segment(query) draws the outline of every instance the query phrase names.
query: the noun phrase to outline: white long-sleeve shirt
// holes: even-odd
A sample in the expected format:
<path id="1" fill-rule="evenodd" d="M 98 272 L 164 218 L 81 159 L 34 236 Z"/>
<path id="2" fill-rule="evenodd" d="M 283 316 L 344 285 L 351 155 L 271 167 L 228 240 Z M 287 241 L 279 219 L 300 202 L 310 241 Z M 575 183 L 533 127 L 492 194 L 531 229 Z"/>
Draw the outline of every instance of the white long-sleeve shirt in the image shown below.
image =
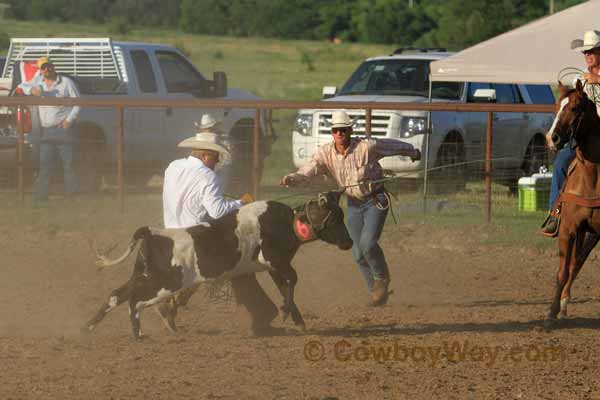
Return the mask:
<path id="1" fill-rule="evenodd" d="M 217 176 L 214 171 L 204 165 L 202 161 L 194 157 L 190 156 L 184 159 L 175 160 L 166 168 L 163 187 L 163 200 L 164 222 L 165 228 L 186 228 L 197 225 L 210 223 L 211 219 L 217 219 L 240 208 L 242 204 L 240 200 L 228 200 L 223 197 L 223 192 Z"/>
<path id="2" fill-rule="evenodd" d="M 25 95 L 30 95 L 33 87 L 40 87 L 42 92 L 41 97 L 70 97 L 75 98 L 80 97 L 79 91 L 73 81 L 66 77 L 59 75 L 53 85 L 49 86 L 41 74 L 37 74 L 31 81 L 20 85 Z M 81 109 L 79 106 L 72 107 L 62 106 L 38 106 L 41 125 L 46 128 L 55 127 L 65 120 L 71 123 L 75 121 Z"/>

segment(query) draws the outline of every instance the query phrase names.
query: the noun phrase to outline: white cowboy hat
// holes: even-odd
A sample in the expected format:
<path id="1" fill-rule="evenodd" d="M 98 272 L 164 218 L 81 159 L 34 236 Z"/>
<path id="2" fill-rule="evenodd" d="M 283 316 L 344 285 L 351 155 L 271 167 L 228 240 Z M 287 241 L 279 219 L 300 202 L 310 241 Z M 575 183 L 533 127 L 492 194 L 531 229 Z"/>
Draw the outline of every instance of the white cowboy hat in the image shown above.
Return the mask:
<path id="1" fill-rule="evenodd" d="M 197 135 L 188 138 L 179 143 L 177 147 L 186 148 L 208 150 L 219 152 L 221 157 L 225 159 L 229 159 L 230 155 L 229 151 L 222 145 L 219 142 L 219 137 L 217 134 L 210 132 L 203 132 L 195 134 Z"/>
<path id="2" fill-rule="evenodd" d="M 195 126 L 199 129 L 208 129 L 219 126 L 221 121 L 217 121 L 211 114 L 203 114 L 201 118 L 200 122 L 194 122 Z"/>
<path id="3" fill-rule="evenodd" d="M 337 128 L 346 128 L 351 127 L 354 125 L 354 121 L 350 119 L 350 118 L 345 110 L 337 110 L 333 112 L 332 117 L 332 124 L 330 128 L 332 129 Z"/>
<path id="4" fill-rule="evenodd" d="M 577 51 L 583 52 L 600 46 L 600 32 L 595 30 L 585 31 L 583 39 L 576 39 L 571 42 L 571 48 Z"/>

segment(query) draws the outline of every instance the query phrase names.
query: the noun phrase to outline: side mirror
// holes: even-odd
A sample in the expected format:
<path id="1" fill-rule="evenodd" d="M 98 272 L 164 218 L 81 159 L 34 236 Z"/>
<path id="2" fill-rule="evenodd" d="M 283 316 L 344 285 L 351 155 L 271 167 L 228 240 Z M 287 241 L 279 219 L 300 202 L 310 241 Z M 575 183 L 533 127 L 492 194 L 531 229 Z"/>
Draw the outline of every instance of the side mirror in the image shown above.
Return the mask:
<path id="1" fill-rule="evenodd" d="M 227 85 L 227 78 L 225 72 L 220 71 L 216 71 L 213 75 L 214 89 L 214 94 L 213 92 L 214 97 L 226 97 L 228 92 Z"/>
<path id="2" fill-rule="evenodd" d="M 473 102 L 477 102 L 481 103 L 485 102 L 490 103 L 495 103 L 496 101 L 496 90 L 494 89 L 476 89 L 473 95 L 472 100 Z"/>
<path id="3" fill-rule="evenodd" d="M 337 87 L 333 86 L 324 86 L 322 92 L 322 98 L 325 99 L 330 98 L 335 96 L 337 91 Z"/>

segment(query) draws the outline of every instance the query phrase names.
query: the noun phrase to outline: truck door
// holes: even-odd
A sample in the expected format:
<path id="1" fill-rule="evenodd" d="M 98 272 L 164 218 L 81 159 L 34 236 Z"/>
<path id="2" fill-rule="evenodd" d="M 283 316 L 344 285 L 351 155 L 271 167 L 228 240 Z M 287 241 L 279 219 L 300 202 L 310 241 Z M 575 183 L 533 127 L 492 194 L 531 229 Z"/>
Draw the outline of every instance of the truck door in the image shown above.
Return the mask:
<path id="1" fill-rule="evenodd" d="M 165 131 L 165 114 L 164 109 L 148 108 L 133 108 L 129 110 L 132 114 L 133 128 L 125 133 L 133 136 L 126 140 L 125 155 L 128 164 L 137 168 L 133 169 L 129 168 L 128 171 L 133 172 L 137 169 L 141 172 L 161 173 L 165 166 L 166 161 L 162 155 L 163 149 L 162 139 Z M 138 98 L 151 98 L 155 99 L 160 96 L 160 91 L 153 66 L 147 52 L 143 49 L 131 49 L 130 56 L 135 73 L 131 78 L 134 82 Z"/>
<path id="2" fill-rule="evenodd" d="M 206 80 L 186 58 L 176 52 L 166 49 L 156 51 L 155 53 L 166 95 L 168 99 L 196 99 L 205 97 Z M 165 149 L 176 149 L 177 143 L 186 138 L 194 135 L 197 131 L 194 122 L 199 121 L 203 113 L 211 113 L 217 121 L 223 121 L 224 113 L 223 109 L 177 108 L 173 107 L 166 110 L 165 117 L 166 126 L 169 133 Z M 223 125 L 223 129 L 230 128 Z"/>
<path id="3" fill-rule="evenodd" d="M 500 170 L 513 169 L 519 166 L 522 161 L 520 139 L 527 130 L 527 123 L 523 112 L 495 112 L 493 122 L 493 157 L 497 159 L 493 163 L 494 168 Z M 493 84 L 492 88 L 496 89 L 496 103 L 501 104 L 514 104 L 523 103 L 523 100 L 514 84 Z"/>
<path id="4" fill-rule="evenodd" d="M 481 172 L 485 169 L 484 163 L 485 155 L 486 133 L 486 113 L 480 112 L 468 112 L 466 118 L 465 142 L 466 160 L 473 160 L 474 162 L 468 164 L 468 168 Z M 474 92 L 478 89 L 491 89 L 490 83 L 468 82 L 467 95 L 467 102 L 471 103 L 475 102 Z"/>

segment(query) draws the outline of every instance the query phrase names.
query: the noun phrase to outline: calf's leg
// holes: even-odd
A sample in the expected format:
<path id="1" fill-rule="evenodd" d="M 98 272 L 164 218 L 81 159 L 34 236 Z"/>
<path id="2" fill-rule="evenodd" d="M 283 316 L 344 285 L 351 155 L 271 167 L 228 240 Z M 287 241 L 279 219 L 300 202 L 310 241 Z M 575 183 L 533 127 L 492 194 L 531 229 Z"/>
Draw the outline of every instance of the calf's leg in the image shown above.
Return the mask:
<path id="1" fill-rule="evenodd" d="M 269 273 L 279 290 L 282 296 L 285 300 L 288 295 L 288 286 L 287 282 L 279 273 L 275 272 L 269 271 Z M 301 314 L 296 304 L 293 301 L 290 307 L 289 311 L 296 326 L 300 326 L 304 331 L 305 327 L 305 323 Z"/>
<path id="2" fill-rule="evenodd" d="M 277 307 L 267 295 L 256 279 L 255 274 L 251 274 L 241 276 L 231 279 L 232 289 L 238 305 L 243 305 L 250 315 L 252 322 L 252 329 L 255 334 L 260 334 L 261 332 L 270 328 L 270 324 L 278 313 Z"/>
<path id="3" fill-rule="evenodd" d="M 84 327 L 84 331 L 90 331 L 94 330 L 96 326 L 100 323 L 107 314 L 119 305 L 126 301 L 130 298 L 133 286 L 133 278 L 126 283 L 120 287 L 114 290 L 110 295 L 107 302 L 102 305 L 99 310 L 94 317 L 87 322 Z"/>

